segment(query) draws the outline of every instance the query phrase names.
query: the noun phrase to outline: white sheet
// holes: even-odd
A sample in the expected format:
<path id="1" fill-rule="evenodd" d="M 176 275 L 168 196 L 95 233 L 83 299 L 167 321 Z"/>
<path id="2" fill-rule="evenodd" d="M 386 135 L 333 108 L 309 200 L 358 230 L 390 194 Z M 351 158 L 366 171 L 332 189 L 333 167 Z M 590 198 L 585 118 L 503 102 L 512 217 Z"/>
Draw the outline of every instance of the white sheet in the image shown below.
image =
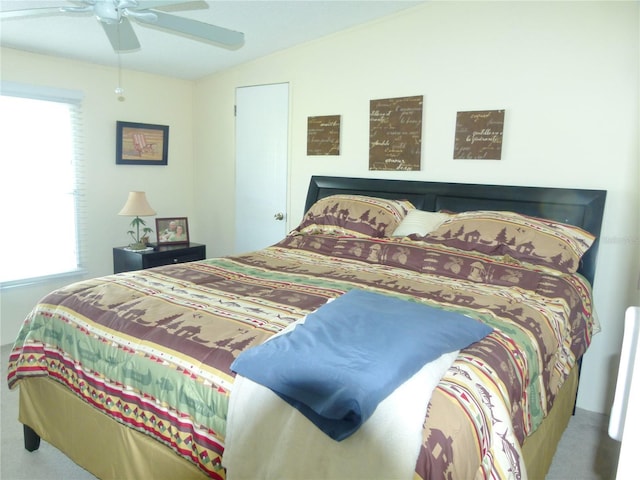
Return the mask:
<path id="1" fill-rule="evenodd" d="M 244 377 L 237 376 L 230 399 L 223 464 L 227 469 L 227 480 L 347 479 L 388 480 L 412 479 L 422 439 L 422 429 L 427 407 L 433 391 L 442 377 L 455 360 L 459 352 L 455 351 L 444 355 L 426 365 L 378 405 L 374 413 L 356 433 L 341 442 L 336 442 L 318 429 L 298 411 L 268 389 Z"/>

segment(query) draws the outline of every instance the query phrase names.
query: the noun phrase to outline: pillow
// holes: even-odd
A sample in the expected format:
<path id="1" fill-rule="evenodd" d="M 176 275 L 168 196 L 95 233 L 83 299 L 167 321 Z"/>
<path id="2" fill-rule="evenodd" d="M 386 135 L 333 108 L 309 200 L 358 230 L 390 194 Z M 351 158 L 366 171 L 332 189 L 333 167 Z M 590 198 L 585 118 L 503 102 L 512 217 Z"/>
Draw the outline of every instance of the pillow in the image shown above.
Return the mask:
<path id="1" fill-rule="evenodd" d="M 512 212 L 492 211 L 470 211 L 453 215 L 439 227 L 424 238 L 429 241 L 462 249 L 476 251 L 492 255 L 508 255 L 515 259 L 553 268 L 562 272 L 575 273 L 581 259 L 596 237 L 578 227 Z"/>
<path id="2" fill-rule="evenodd" d="M 356 195 L 338 194 L 318 200 L 306 213 L 301 223 L 292 233 L 340 235 L 358 237 L 373 237 L 380 238 L 388 236 L 396 229 L 409 210 L 416 208 L 407 200 L 392 200 Z"/>
<path id="3" fill-rule="evenodd" d="M 408 212 L 407 214 L 400 224 L 392 234 L 393 237 L 405 237 L 414 234 L 424 236 L 439 227 L 445 220 L 449 219 L 450 215 L 445 213 L 424 211 L 415 209 Z"/>

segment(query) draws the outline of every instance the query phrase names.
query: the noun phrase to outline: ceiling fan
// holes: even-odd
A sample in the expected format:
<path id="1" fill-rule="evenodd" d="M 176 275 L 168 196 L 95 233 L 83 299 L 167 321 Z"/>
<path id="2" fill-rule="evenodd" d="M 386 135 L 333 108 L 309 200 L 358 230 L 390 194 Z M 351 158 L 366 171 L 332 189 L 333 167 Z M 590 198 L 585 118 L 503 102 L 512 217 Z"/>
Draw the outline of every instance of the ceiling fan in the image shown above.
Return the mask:
<path id="1" fill-rule="evenodd" d="M 201 41 L 231 49 L 240 48 L 244 43 L 244 33 L 166 13 L 161 10 L 173 11 L 189 9 L 208 8 L 208 4 L 204 1 L 184 0 L 68 0 L 77 5 L 73 6 L 44 7 L 13 10 L 0 12 L 0 18 L 22 18 L 48 15 L 93 13 L 103 28 L 115 52 L 123 52 L 140 49 L 140 44 L 130 21 L 131 18 L 142 25 L 158 28 L 174 34 L 183 35 Z"/>

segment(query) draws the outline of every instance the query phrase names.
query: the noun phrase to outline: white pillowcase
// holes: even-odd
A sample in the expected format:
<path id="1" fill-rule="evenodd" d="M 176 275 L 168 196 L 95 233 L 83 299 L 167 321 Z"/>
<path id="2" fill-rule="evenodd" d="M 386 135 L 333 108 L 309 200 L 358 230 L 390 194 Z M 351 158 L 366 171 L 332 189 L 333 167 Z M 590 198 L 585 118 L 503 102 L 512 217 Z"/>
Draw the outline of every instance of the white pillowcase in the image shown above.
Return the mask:
<path id="1" fill-rule="evenodd" d="M 414 233 L 419 235 L 424 236 L 437 228 L 446 220 L 451 216 L 447 214 L 439 212 L 422 211 L 422 210 L 415 209 L 409 211 L 398 227 L 395 230 L 392 235 L 394 237 L 404 237 Z"/>

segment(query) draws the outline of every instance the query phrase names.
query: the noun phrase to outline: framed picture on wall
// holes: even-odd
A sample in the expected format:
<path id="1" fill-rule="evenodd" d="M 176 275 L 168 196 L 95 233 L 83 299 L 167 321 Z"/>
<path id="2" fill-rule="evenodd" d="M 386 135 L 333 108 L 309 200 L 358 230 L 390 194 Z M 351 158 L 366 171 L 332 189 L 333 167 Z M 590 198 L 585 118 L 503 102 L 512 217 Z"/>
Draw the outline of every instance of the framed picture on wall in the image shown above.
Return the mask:
<path id="1" fill-rule="evenodd" d="M 156 218 L 157 245 L 189 244 L 188 220 L 187 217 L 170 217 L 168 218 Z"/>
<path id="2" fill-rule="evenodd" d="M 116 126 L 116 164 L 143 165 L 167 165 L 168 161 L 168 146 L 169 126 L 117 121 Z"/>
<path id="3" fill-rule="evenodd" d="M 307 155 L 333 155 L 335 156 L 340 155 L 340 131 L 341 115 L 331 115 L 329 116 L 320 116 L 308 117 L 307 132 Z"/>
<path id="4" fill-rule="evenodd" d="M 370 100 L 369 151 L 369 170 L 419 171 L 421 167 L 423 100 L 423 95 L 416 96 Z"/>
<path id="5" fill-rule="evenodd" d="M 471 159 L 500 160 L 502 147 L 505 110 L 489 110 L 485 111 L 467 111 L 457 112 L 454 150 L 453 159 Z"/>

